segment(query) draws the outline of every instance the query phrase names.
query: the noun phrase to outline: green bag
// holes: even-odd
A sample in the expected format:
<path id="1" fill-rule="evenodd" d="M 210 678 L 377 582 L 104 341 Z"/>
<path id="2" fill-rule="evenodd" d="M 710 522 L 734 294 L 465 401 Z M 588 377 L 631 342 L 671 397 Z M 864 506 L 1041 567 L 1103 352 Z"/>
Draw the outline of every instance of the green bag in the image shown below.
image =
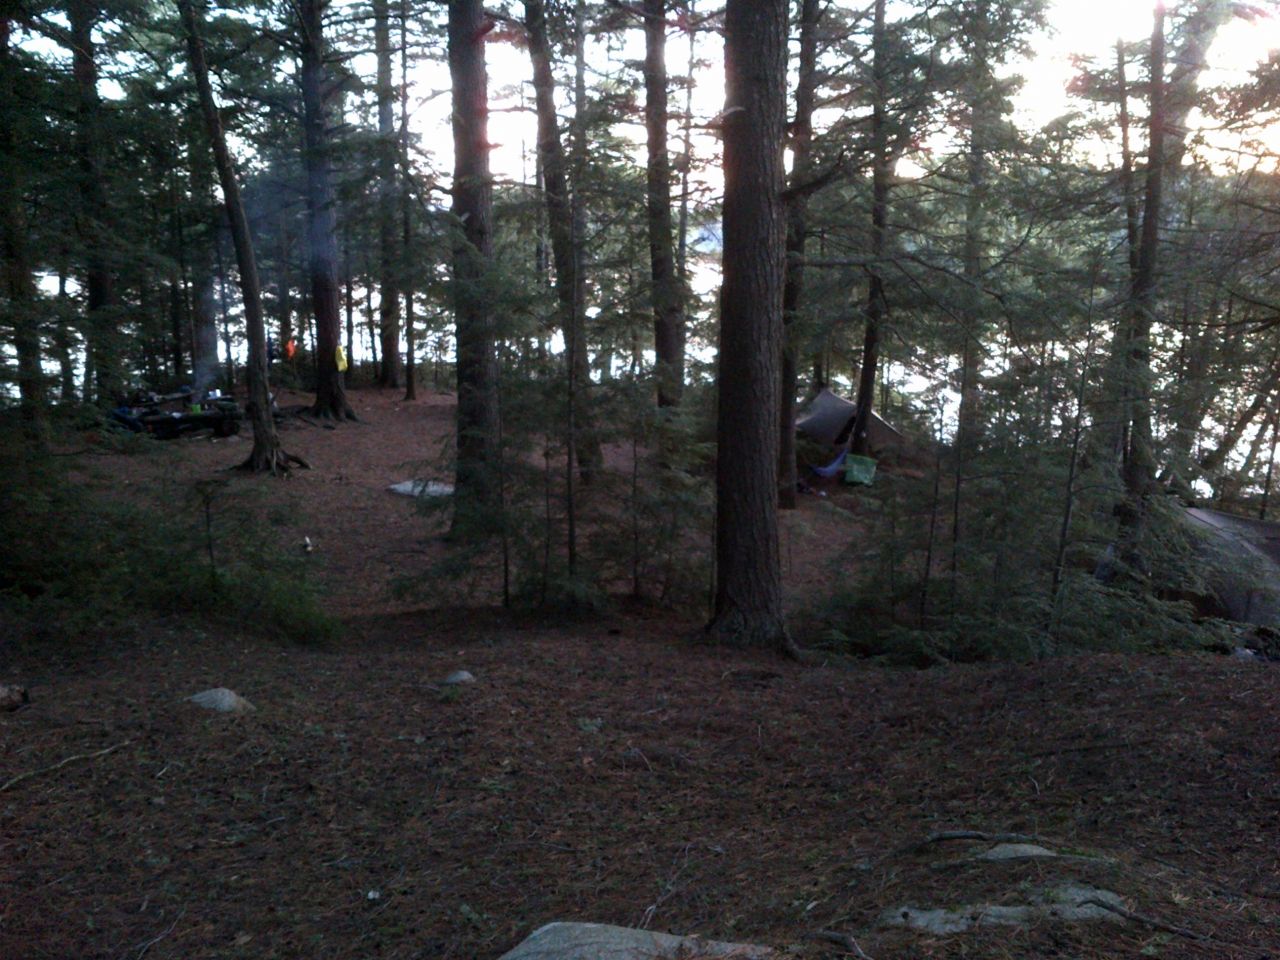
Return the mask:
<path id="1" fill-rule="evenodd" d="M 875 475 L 877 465 L 877 461 L 872 458 L 849 454 L 845 460 L 844 484 L 853 485 L 871 485 Z"/>

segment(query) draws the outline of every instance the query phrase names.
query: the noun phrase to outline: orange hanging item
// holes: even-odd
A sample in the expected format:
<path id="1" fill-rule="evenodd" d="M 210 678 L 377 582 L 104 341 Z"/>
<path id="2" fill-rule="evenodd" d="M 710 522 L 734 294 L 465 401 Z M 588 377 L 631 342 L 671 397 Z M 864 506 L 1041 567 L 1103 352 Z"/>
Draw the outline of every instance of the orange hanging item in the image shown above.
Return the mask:
<path id="1" fill-rule="evenodd" d="M 297 345 L 296 340 L 290 338 L 285 345 L 284 352 L 286 359 L 293 360 L 297 352 Z"/>

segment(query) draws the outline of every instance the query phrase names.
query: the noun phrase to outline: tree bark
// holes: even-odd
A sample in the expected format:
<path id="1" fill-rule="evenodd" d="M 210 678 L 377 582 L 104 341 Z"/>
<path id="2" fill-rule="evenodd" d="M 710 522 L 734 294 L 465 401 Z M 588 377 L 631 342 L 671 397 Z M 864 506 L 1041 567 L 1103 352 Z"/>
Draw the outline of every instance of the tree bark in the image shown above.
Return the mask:
<path id="1" fill-rule="evenodd" d="M 74 143 L 79 177 L 78 188 L 80 200 L 78 231 L 88 252 L 85 273 L 88 351 L 92 359 L 96 397 L 99 403 L 112 403 L 124 387 L 121 369 L 121 347 L 113 316 L 114 280 L 107 254 L 113 242 L 108 222 L 108 204 L 101 166 L 102 106 L 97 86 L 98 71 L 92 34 L 100 9 L 89 0 L 68 0 L 67 11 L 71 39 L 72 69 L 77 95 Z"/>
<path id="2" fill-rule="evenodd" d="M 281 449 L 272 414 L 268 383 L 265 324 L 261 299 L 260 285 L 249 226 L 242 202 L 236 173 L 213 96 L 197 17 L 191 0 L 177 0 L 185 30 L 188 53 L 223 195 L 239 271 L 249 352 L 247 370 L 249 397 L 247 409 L 253 430 L 253 449 L 242 467 L 252 471 L 269 471 L 274 474 L 288 470 L 291 461 L 306 465 Z"/>
<path id="3" fill-rule="evenodd" d="M 665 55 L 666 29 L 666 0 L 644 0 L 644 25 L 646 44 L 644 79 L 646 93 L 645 116 L 647 143 L 646 195 L 655 337 L 655 370 L 658 406 L 663 407 L 678 405 L 683 391 L 684 369 L 684 335 L 683 292 L 675 267 L 668 142 L 668 97 Z"/>
<path id="4" fill-rule="evenodd" d="M 10 49 L 9 19 L 0 14 L 0 170 L 5 171 L 0 176 L 0 293 L 7 300 L 17 356 L 20 411 L 25 437 L 38 449 L 43 447 L 47 436 L 44 377 L 41 362 L 41 341 L 35 301 L 36 289 L 28 254 L 27 237 L 28 227 L 21 186 L 23 161 L 18 156 L 18 95 L 21 79 Z"/>
<path id="5" fill-rule="evenodd" d="M 1129 387 L 1129 430 L 1123 465 L 1123 477 L 1130 500 L 1143 501 L 1150 494 L 1155 475 L 1155 462 L 1152 447 L 1152 382 L 1150 337 L 1154 319 L 1165 162 L 1165 63 L 1164 6 L 1157 2 L 1151 46 L 1149 79 L 1150 101 L 1148 140 L 1148 159 L 1138 261 L 1131 288 L 1129 337 L 1126 346 L 1126 383 Z"/>
<path id="6" fill-rule="evenodd" d="M 578 459 L 579 475 L 584 484 L 588 484 L 603 465 L 603 456 L 591 412 L 591 386 L 586 315 L 587 273 L 587 216 L 583 186 L 587 178 L 588 152 L 586 73 L 586 0 L 576 0 L 574 7 L 573 38 L 575 54 L 574 99 L 571 145 L 571 193 L 574 264 L 574 292 L 577 322 L 574 337 L 568 340 L 570 374 L 569 381 L 571 397 L 570 408 L 571 420 L 569 442 L 571 452 Z"/>
<path id="7" fill-rule="evenodd" d="M 484 37 L 492 25 L 485 16 L 481 0 L 454 0 L 448 7 L 448 53 L 452 84 L 452 122 L 455 150 L 452 214 L 458 226 L 453 249 L 453 295 L 456 317 L 457 436 L 454 528 L 468 508 L 491 509 L 498 503 L 497 449 L 498 423 L 496 337 L 490 286 L 492 187 L 489 164 L 487 79 Z"/>
<path id="8" fill-rule="evenodd" d="M 724 113 L 723 273 L 718 372 L 716 499 L 716 586 L 714 615 L 707 629 L 710 637 L 720 642 L 795 652 L 784 622 L 777 507 L 778 404 L 784 270 L 785 214 L 782 200 L 787 40 L 787 0 L 728 0 L 725 22 L 726 109 Z"/>
<path id="9" fill-rule="evenodd" d="M 399 277 L 401 256 L 397 248 L 396 212 L 398 135 L 394 114 L 395 93 L 392 82 L 392 59 L 388 0 L 373 0 L 375 43 L 377 62 L 376 94 L 378 105 L 378 207 L 380 315 L 379 325 L 382 360 L 377 381 L 380 387 L 399 388 L 403 374 L 400 350 Z"/>
<path id="10" fill-rule="evenodd" d="M 330 140 L 326 122 L 325 95 L 327 76 L 323 16 L 328 0 L 299 0 L 295 8 L 299 17 L 300 53 L 300 78 L 304 111 L 304 163 L 306 171 L 306 198 L 308 221 L 308 267 L 316 340 L 316 400 L 310 411 L 318 418 L 357 420 L 347 400 L 343 373 L 339 370 L 337 360 L 341 339 L 340 297 L 337 270 L 336 215 L 330 168 Z"/>
<path id="11" fill-rule="evenodd" d="M 408 269 L 412 239 L 412 214 L 410 188 L 408 145 L 408 38 L 409 0 L 400 0 L 400 54 L 401 84 L 399 94 L 400 103 L 399 156 L 402 178 L 399 194 L 401 211 L 402 244 L 401 249 L 405 262 L 402 287 L 405 300 L 404 326 L 406 343 L 405 390 L 404 400 L 416 400 L 417 365 L 414 320 L 413 287 Z"/>
<path id="12" fill-rule="evenodd" d="M 799 380 L 796 337 L 796 321 L 803 295 L 804 277 L 804 257 L 808 233 L 807 192 L 802 190 L 795 193 L 787 207 L 787 223 L 785 276 L 783 298 L 783 329 L 779 417 L 779 506 L 784 509 L 796 509 L 798 482 L 795 437 L 796 397 Z M 815 105 L 817 74 L 817 30 L 821 16 L 820 0 L 799 0 L 799 59 L 795 100 L 796 105 L 791 137 L 793 160 L 792 186 L 802 185 L 812 174 L 812 117 Z"/>
<path id="13" fill-rule="evenodd" d="M 869 430 L 873 411 L 883 325 L 887 310 L 880 263 L 885 255 L 891 180 L 894 158 L 889 148 L 887 125 L 888 72 L 885 15 L 886 0 L 875 0 L 873 39 L 872 190 L 869 282 L 865 315 L 865 327 L 861 366 L 856 401 L 856 415 L 851 437 L 851 453 L 865 456 L 869 451 Z"/>

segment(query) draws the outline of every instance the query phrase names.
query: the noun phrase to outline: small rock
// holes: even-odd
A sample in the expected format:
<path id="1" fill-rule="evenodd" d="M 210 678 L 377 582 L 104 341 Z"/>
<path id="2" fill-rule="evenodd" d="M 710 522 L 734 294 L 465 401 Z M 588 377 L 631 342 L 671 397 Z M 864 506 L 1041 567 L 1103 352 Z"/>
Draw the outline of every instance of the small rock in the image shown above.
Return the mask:
<path id="1" fill-rule="evenodd" d="M 1257 652 L 1251 649 L 1243 647 L 1237 647 L 1232 650 L 1231 656 L 1235 659 L 1251 661 L 1259 659 Z"/>
<path id="2" fill-rule="evenodd" d="M 721 957 L 731 957 L 735 960 L 762 960 L 775 955 L 773 950 L 764 946 L 703 940 L 697 937 L 682 937 L 669 934 L 600 924 L 555 922 L 538 929 L 524 941 L 502 956 L 499 960 L 666 960 Z"/>
<path id="3" fill-rule="evenodd" d="M 459 670 L 452 673 L 442 681 L 446 685 L 454 685 L 471 684 L 476 682 L 476 678 L 468 671 L 464 670 Z"/>
<path id="4" fill-rule="evenodd" d="M 30 702 L 28 691 L 23 687 L 15 685 L 8 685 L 0 684 L 0 712 L 14 712 L 24 705 Z"/>
<path id="5" fill-rule="evenodd" d="M 243 714 L 256 709 L 251 703 L 228 688 L 223 687 L 210 689 L 191 696 L 187 700 L 204 708 L 220 712 Z"/>

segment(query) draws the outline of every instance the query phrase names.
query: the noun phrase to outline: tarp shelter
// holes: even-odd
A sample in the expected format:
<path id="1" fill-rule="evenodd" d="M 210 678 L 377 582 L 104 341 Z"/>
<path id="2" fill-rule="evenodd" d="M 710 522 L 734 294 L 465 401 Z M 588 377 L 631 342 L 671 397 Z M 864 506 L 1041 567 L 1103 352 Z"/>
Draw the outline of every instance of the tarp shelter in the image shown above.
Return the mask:
<path id="1" fill-rule="evenodd" d="M 1185 514 L 1219 547 L 1217 570 L 1209 570 L 1210 585 L 1230 619 L 1280 630 L 1280 524 L 1239 516 L 1204 508 L 1188 508 Z"/>
<path id="2" fill-rule="evenodd" d="M 798 418 L 796 424 L 796 432 L 817 442 L 835 446 L 843 446 L 848 442 L 854 423 L 856 412 L 856 405 L 824 387 L 810 402 Z M 879 453 L 904 447 L 905 439 L 902 434 L 872 411 L 868 428 L 869 450 Z"/>

